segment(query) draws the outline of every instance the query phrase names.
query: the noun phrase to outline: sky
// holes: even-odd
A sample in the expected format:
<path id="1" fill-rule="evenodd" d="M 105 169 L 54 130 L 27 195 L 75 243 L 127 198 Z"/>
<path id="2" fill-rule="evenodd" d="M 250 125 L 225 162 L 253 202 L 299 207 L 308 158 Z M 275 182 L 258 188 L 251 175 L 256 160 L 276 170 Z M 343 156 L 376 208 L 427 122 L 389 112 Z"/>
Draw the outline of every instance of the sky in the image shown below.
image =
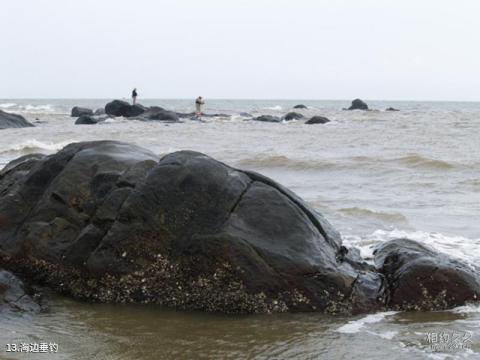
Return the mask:
<path id="1" fill-rule="evenodd" d="M 191 98 L 201 95 L 207 98 L 280 99 L 334 99 L 437 100 L 480 101 L 480 48 L 478 44 L 480 4 L 479 0 L 361 0 L 239 0 L 235 1 L 219 0 L 0 0 L 2 15 L 0 29 L 0 98 L 109 98 L 128 97 L 133 87 L 137 87 L 140 98 Z"/>

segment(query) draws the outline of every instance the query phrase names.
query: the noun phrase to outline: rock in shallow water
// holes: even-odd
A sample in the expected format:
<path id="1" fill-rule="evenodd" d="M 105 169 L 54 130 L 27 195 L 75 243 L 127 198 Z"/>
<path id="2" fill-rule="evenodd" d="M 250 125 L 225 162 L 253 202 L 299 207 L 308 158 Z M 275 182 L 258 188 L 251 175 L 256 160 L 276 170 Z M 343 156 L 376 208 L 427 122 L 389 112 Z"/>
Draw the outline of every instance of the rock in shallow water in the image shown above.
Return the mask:
<path id="1" fill-rule="evenodd" d="M 259 116 L 252 119 L 256 121 L 267 122 L 280 122 L 282 121 L 280 117 L 276 116 L 268 115 L 263 115 Z"/>
<path id="2" fill-rule="evenodd" d="M 289 112 L 282 118 L 287 121 L 293 120 L 297 120 L 305 118 L 304 117 L 302 114 L 294 112 Z"/>
<path id="3" fill-rule="evenodd" d="M 93 110 L 86 108 L 76 106 L 72 108 L 71 113 L 71 117 L 80 117 L 84 115 L 94 115 Z"/>
<path id="4" fill-rule="evenodd" d="M 327 118 L 322 116 L 315 116 L 304 123 L 306 124 L 324 124 L 329 122 L 331 121 Z"/>
<path id="5" fill-rule="evenodd" d="M 26 292 L 24 284 L 13 274 L 7 271 L 0 269 L 0 313 L 10 311 L 35 312 L 39 311 L 40 307 Z"/>
<path id="6" fill-rule="evenodd" d="M 75 125 L 92 125 L 97 124 L 106 120 L 110 117 L 106 115 L 98 115 L 92 116 L 86 115 L 82 115 L 76 120 Z"/>
<path id="7" fill-rule="evenodd" d="M 125 101 L 119 100 L 115 100 L 110 102 L 105 105 L 105 113 L 117 117 L 121 116 L 128 117 L 133 116 L 137 116 L 144 112 L 146 108 L 141 105 L 137 104 L 138 105 L 132 105 Z"/>
<path id="8" fill-rule="evenodd" d="M 441 310 L 463 305 L 467 302 L 480 300 L 480 281 L 478 269 L 474 269 L 458 261 L 414 241 L 407 239 L 399 239 L 384 243 L 375 250 L 375 264 L 379 270 L 386 278 L 389 294 L 386 305 L 390 308 L 401 310 Z"/>
<path id="9" fill-rule="evenodd" d="M 359 99 L 356 99 L 352 101 L 352 105 L 347 109 L 349 110 L 367 110 L 369 109 L 368 106 L 363 100 Z"/>
<path id="10" fill-rule="evenodd" d="M 24 273 L 29 280 L 45 283 L 60 292 L 79 298 L 96 301 L 156 303 L 175 308 L 236 313 L 303 311 L 351 312 L 360 307 L 362 311 L 376 309 L 382 305 L 374 298 L 381 290 L 381 280 L 371 266 L 354 262 L 346 255 L 339 235 L 324 218 L 291 192 L 262 175 L 233 169 L 200 153 L 185 151 L 170 154 L 161 159 L 148 151 L 129 144 L 106 141 L 72 144 L 53 156 L 24 157 L 7 166 L 0 174 L 0 253 L 5 264 Z M 360 276 L 366 281 L 357 281 Z"/>
<path id="11" fill-rule="evenodd" d="M 6 112 L 2 110 L 0 110 L 0 129 L 13 128 L 34 127 L 34 125 L 27 121 L 23 116 L 16 114 Z"/>
<path id="12" fill-rule="evenodd" d="M 384 279 L 387 272 L 364 263 L 355 253 L 342 246 L 341 237 L 323 217 L 292 192 L 260 174 L 235 169 L 197 152 L 181 151 L 160 158 L 149 151 L 130 144 L 107 141 L 72 144 L 52 156 L 31 155 L 20 158 L 9 164 L 0 173 L 0 266 L 23 273 L 30 282 L 46 284 L 61 293 L 89 301 L 154 303 L 173 308 L 231 313 L 253 313 L 299 311 L 320 311 L 332 313 L 356 313 L 383 310 L 392 297 Z"/>

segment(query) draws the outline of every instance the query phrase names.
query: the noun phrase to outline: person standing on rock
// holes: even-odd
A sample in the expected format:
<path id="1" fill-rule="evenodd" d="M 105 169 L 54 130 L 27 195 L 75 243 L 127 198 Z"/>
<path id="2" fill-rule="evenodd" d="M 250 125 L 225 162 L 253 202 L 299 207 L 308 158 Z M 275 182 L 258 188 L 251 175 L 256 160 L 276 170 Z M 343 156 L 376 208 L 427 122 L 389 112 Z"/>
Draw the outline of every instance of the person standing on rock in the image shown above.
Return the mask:
<path id="1" fill-rule="evenodd" d="M 138 89 L 134 88 L 132 92 L 132 101 L 134 106 L 136 103 L 136 99 L 138 95 L 136 90 Z"/>
<path id="2" fill-rule="evenodd" d="M 202 97 L 203 96 L 198 96 L 195 102 L 196 108 L 196 116 L 199 117 L 202 115 L 202 105 L 206 104 L 205 103 Z"/>

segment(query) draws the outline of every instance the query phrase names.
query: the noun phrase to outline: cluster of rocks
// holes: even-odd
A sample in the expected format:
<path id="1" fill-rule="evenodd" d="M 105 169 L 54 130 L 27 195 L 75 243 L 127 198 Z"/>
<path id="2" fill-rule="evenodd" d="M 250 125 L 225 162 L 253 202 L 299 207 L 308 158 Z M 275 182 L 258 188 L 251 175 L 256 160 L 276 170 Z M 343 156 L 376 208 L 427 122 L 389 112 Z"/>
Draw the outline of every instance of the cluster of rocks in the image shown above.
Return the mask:
<path id="1" fill-rule="evenodd" d="M 282 117 L 275 116 L 269 115 L 261 115 L 252 119 L 256 121 L 267 122 L 272 122 L 277 123 L 285 121 L 298 120 L 305 119 L 305 115 L 295 112 L 290 112 Z M 330 122 L 328 118 L 320 116 L 314 116 L 305 122 L 305 124 L 324 124 Z"/>
<path id="2" fill-rule="evenodd" d="M 24 117 L 20 115 L 7 112 L 0 110 L 0 129 L 15 128 L 34 127 L 34 125 L 27 121 Z"/>
<path id="3" fill-rule="evenodd" d="M 375 265 L 364 263 L 356 250 L 343 247 L 341 236 L 324 217 L 291 191 L 261 174 L 235 169 L 200 153 L 189 151 L 174 152 L 161 158 L 147 150 L 127 143 L 100 141 L 70 144 L 54 155 L 27 155 L 11 162 L 0 173 L 0 268 L 19 273 L 29 284 L 43 284 L 62 294 L 88 302 L 153 303 L 172 308 L 229 313 L 255 313 L 309 311 L 350 314 L 390 309 L 440 310 L 477 300 L 480 292 L 478 271 L 410 240 L 401 239 L 385 243 L 375 252 Z M 16 305 L 23 298 L 22 287 L 5 285 L 0 278 L 0 302 Z"/>
<path id="4" fill-rule="evenodd" d="M 97 124 L 102 122 L 111 117 L 123 117 L 134 120 L 171 122 L 175 123 L 180 122 L 182 118 L 196 119 L 196 115 L 194 112 L 188 113 L 183 113 L 170 111 L 158 106 L 146 107 L 140 104 L 133 105 L 125 101 L 119 100 L 115 100 L 107 103 L 104 109 L 99 109 L 94 112 L 90 109 L 79 107 L 72 108 L 71 117 L 79 117 L 74 124 Z M 277 123 L 287 121 L 305 119 L 304 115 L 297 112 L 288 112 L 285 116 L 281 117 L 269 115 L 263 115 L 255 117 L 248 113 L 242 112 L 240 116 L 256 121 L 267 122 L 273 122 Z M 308 124 L 323 124 L 330 121 L 327 118 L 316 116 L 305 122 Z M 218 117 L 229 118 L 230 115 L 218 113 L 220 114 L 202 114 L 202 118 L 209 118 Z M 297 105 L 293 108 L 300 109 L 307 109 L 306 105 Z"/>
<path id="5" fill-rule="evenodd" d="M 72 108 L 71 116 L 78 117 L 78 118 L 75 124 L 95 124 L 100 123 L 111 117 L 124 117 L 132 120 L 149 121 L 158 121 L 174 123 L 181 122 L 181 118 L 196 118 L 196 114 L 194 112 L 188 113 L 181 113 L 167 110 L 161 107 L 157 106 L 146 107 L 140 104 L 131 104 L 125 101 L 119 100 L 114 100 L 108 103 L 107 103 L 104 109 L 98 109 L 94 114 L 93 110 L 84 108 L 76 107 Z M 223 114 L 202 114 L 202 117 L 229 117 L 229 115 Z"/>

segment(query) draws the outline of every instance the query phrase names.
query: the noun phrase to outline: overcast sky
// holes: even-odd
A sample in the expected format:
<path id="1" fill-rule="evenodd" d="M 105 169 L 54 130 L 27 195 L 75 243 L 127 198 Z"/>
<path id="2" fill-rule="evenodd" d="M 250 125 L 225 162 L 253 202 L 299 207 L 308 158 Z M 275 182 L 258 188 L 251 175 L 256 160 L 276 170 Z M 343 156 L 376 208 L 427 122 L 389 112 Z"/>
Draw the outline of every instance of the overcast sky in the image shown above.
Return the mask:
<path id="1" fill-rule="evenodd" d="M 353 98 L 401 100 L 480 100 L 480 19 L 480 0 L 402 0 L 295 0 L 168 0 L 2 0 L 0 28 L 0 98 L 105 98 L 128 97 L 132 87 L 137 87 L 141 98 L 191 98 L 201 94 L 206 98 L 319 99 L 349 99 Z"/>

